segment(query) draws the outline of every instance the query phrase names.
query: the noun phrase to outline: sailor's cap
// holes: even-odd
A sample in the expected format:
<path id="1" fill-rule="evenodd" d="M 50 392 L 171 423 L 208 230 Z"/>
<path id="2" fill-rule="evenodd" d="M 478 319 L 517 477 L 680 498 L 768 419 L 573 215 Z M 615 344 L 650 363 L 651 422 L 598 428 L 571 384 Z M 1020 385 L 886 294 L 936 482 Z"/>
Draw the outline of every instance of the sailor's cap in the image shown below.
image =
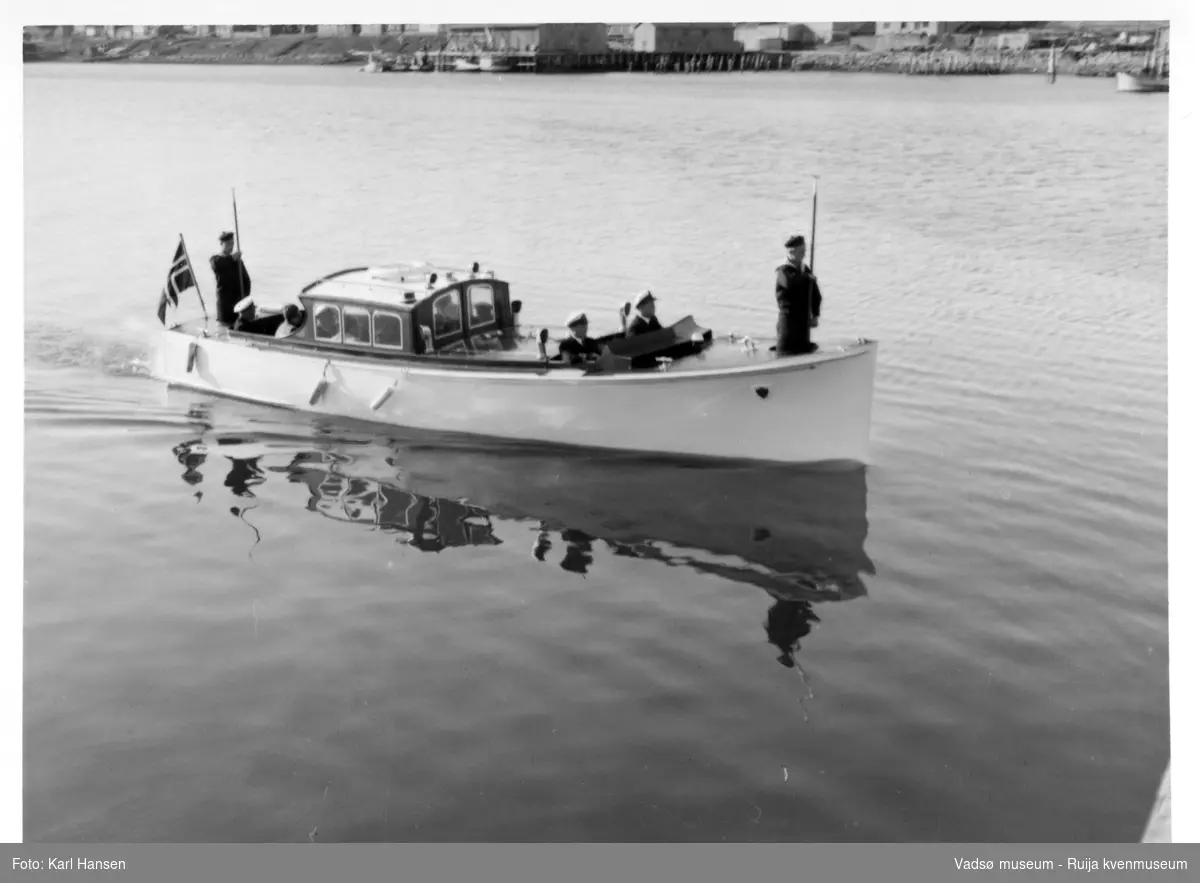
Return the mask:
<path id="1" fill-rule="evenodd" d="M 570 328 L 581 323 L 585 323 L 588 321 L 586 313 L 582 310 L 571 313 L 568 317 L 565 324 L 567 328 Z"/>
<path id="2" fill-rule="evenodd" d="M 226 231 L 219 234 L 218 240 L 221 242 L 229 241 L 234 239 L 234 233 Z"/>
<path id="3" fill-rule="evenodd" d="M 639 294 L 635 303 L 635 307 L 640 307 L 648 301 L 654 301 L 655 299 L 651 291 L 648 288 Z"/>
<path id="4" fill-rule="evenodd" d="M 795 247 L 805 245 L 805 237 L 801 234 L 795 234 L 788 238 L 785 243 L 785 248 L 791 249 Z"/>

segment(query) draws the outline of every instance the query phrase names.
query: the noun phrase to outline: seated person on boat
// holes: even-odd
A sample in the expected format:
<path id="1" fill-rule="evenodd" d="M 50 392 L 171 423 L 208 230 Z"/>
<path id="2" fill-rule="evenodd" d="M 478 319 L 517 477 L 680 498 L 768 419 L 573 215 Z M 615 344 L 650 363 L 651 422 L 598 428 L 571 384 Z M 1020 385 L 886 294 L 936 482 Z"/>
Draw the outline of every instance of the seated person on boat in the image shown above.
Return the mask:
<path id="1" fill-rule="evenodd" d="M 572 335 L 559 342 L 559 356 L 571 364 L 578 364 L 600 356 L 601 350 L 599 343 L 587 335 L 588 327 L 588 319 L 584 311 L 577 311 L 567 318 L 566 325 Z"/>
<path id="2" fill-rule="evenodd" d="M 275 337 L 280 338 L 288 337 L 296 333 L 304 323 L 304 312 L 298 305 L 289 303 L 283 307 L 283 321 L 275 332 Z"/>
<path id="3" fill-rule="evenodd" d="M 625 333 L 628 338 L 656 331 L 662 330 L 662 326 L 655 314 L 655 299 L 649 290 L 645 290 L 639 297 L 635 304 L 637 315 L 630 321 Z"/>

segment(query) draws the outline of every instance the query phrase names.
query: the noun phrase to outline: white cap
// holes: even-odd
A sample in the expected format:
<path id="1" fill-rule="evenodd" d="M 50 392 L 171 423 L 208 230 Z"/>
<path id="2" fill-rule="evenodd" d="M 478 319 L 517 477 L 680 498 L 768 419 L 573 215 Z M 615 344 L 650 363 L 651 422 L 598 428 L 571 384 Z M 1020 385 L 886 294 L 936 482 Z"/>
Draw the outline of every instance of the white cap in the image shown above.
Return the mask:
<path id="1" fill-rule="evenodd" d="M 587 321 L 587 314 L 583 311 L 576 311 L 569 315 L 565 324 L 568 329 L 579 323 Z"/>
<path id="2" fill-rule="evenodd" d="M 650 290 L 646 289 L 639 294 L 634 307 L 641 307 L 645 302 L 655 299 Z"/>

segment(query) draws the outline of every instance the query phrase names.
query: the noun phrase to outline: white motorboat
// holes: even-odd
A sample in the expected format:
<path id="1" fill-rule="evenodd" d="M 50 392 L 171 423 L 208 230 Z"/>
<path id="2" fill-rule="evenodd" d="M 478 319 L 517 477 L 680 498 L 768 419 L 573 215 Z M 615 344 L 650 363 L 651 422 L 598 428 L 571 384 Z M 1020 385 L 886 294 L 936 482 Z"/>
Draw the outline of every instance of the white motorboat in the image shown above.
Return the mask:
<path id="1" fill-rule="evenodd" d="M 371 52 L 368 57 L 367 61 L 360 70 L 367 73 L 376 73 L 389 72 L 393 70 L 393 66 L 392 62 L 379 52 Z"/>
<path id="2" fill-rule="evenodd" d="M 815 353 L 783 356 L 750 341 L 717 340 L 689 316 L 662 330 L 628 338 L 620 331 L 596 338 L 602 355 L 580 364 L 553 352 L 547 328 L 526 336 L 517 325 L 522 302 L 510 299 L 509 284 L 474 266 L 466 272 L 421 263 L 347 269 L 314 281 L 299 293 L 295 327 L 282 337 L 283 316 L 252 333 L 209 325 L 206 318 L 176 323 L 164 329 L 152 371 L 170 385 L 301 411 L 367 420 L 401 427 L 569 446 L 729 459 L 803 463 L 838 461 L 868 462 L 877 343 L 870 340 L 821 341 Z M 158 312 L 165 325 L 165 293 Z"/>
<path id="3" fill-rule="evenodd" d="M 483 72 L 501 73 L 510 72 L 514 69 L 510 58 L 502 54 L 494 53 L 486 53 L 480 56 L 479 63 L 479 69 Z"/>
<path id="4" fill-rule="evenodd" d="M 1162 30 L 1157 30 L 1153 45 L 1146 58 L 1143 70 L 1137 73 L 1118 72 L 1116 76 L 1116 87 L 1118 92 L 1133 93 L 1169 92 L 1169 78 L 1167 74 L 1167 48 L 1163 45 Z"/>
<path id="5" fill-rule="evenodd" d="M 1169 79 L 1149 74 L 1132 74 L 1119 71 L 1116 75 L 1118 92 L 1134 93 L 1139 92 L 1169 92 Z"/>

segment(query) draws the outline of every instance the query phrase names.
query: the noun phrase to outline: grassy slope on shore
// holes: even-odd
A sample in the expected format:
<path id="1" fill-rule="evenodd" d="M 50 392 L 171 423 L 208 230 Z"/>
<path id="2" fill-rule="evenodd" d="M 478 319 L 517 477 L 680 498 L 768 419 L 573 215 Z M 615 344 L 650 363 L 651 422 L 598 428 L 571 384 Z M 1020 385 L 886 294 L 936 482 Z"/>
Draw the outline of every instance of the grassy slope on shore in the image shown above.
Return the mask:
<path id="1" fill-rule="evenodd" d="M 106 42 L 107 50 L 120 49 L 119 59 L 140 62 L 209 63 L 240 64 L 273 63 L 323 64 L 356 61 L 365 53 L 377 49 L 389 54 L 412 53 L 425 49 L 435 50 L 441 42 L 437 34 L 325 37 L 301 35 L 284 35 L 271 37 L 228 39 L 212 37 L 172 39 L 164 38 Z M 73 39 L 66 44 L 48 43 L 40 47 L 40 58 L 49 61 L 85 61 L 92 41 Z"/>

